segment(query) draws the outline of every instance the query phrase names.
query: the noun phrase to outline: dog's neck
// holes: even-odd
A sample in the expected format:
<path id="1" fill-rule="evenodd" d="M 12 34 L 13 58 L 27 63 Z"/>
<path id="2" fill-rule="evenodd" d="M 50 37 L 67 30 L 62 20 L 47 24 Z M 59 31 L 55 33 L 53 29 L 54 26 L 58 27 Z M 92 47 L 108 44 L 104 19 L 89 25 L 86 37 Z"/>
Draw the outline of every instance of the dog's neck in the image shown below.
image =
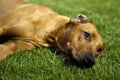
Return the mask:
<path id="1" fill-rule="evenodd" d="M 66 28 L 66 22 L 67 24 L 70 20 L 70 18 L 63 16 L 63 18 L 59 21 L 57 21 L 59 22 L 55 25 L 56 29 L 50 33 L 49 38 L 48 36 L 46 40 L 48 43 L 49 44 L 53 46 L 58 46 L 61 50 L 63 50 L 62 47 L 61 48 L 58 42 L 62 35 L 64 35 L 64 34 L 66 31 L 65 26 Z M 53 44 L 54 44 L 55 45 L 53 45 Z"/>

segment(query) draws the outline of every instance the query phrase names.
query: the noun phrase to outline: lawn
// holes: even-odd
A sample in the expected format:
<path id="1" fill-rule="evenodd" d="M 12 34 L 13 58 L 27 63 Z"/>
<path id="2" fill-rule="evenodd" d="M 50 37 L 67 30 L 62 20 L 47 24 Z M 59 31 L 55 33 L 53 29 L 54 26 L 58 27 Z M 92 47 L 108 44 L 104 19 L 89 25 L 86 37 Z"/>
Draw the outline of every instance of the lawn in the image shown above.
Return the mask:
<path id="1" fill-rule="evenodd" d="M 4 60 L 0 62 L 0 80 L 108 80 L 120 80 L 120 32 L 120 0 L 72 0 L 27 0 L 30 2 L 45 5 L 51 8 L 58 13 L 72 18 L 73 17 L 78 13 L 82 13 L 88 16 L 96 25 L 106 44 L 106 49 L 102 56 L 98 58 L 96 58 L 96 65 L 91 68 L 87 69 L 83 69 L 76 67 L 72 65 L 66 65 L 65 58 L 65 57 L 61 55 L 57 55 L 56 51 L 52 51 L 49 49 L 45 48 L 35 49 L 31 51 L 28 51 L 18 52 L 15 54 L 11 55 Z"/>

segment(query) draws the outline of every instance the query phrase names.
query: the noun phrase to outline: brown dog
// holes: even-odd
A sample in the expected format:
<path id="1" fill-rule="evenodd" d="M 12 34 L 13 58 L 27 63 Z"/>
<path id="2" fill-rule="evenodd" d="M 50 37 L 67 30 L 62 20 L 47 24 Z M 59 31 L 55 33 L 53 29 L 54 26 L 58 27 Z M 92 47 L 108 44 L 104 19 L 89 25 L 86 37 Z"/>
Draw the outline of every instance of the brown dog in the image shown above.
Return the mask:
<path id="1" fill-rule="evenodd" d="M 72 57 L 74 59 L 79 63 L 86 67 L 90 67 L 95 64 L 95 62 L 94 57 L 98 55 L 103 51 L 104 47 L 101 37 L 95 27 L 95 26 L 92 21 L 87 18 L 86 16 L 79 14 L 74 18 L 72 19 L 69 18 L 61 15 L 59 15 L 47 7 L 39 5 L 32 4 L 26 3 L 22 1 L 18 0 L 1 0 L 0 5 L 0 44 L 0 60 L 1 60 L 5 58 L 9 55 L 15 52 L 15 51 L 30 50 L 36 47 L 40 47 L 44 46 L 45 47 L 49 47 L 53 46 L 59 48 L 61 52 L 63 52 L 68 55 Z"/>

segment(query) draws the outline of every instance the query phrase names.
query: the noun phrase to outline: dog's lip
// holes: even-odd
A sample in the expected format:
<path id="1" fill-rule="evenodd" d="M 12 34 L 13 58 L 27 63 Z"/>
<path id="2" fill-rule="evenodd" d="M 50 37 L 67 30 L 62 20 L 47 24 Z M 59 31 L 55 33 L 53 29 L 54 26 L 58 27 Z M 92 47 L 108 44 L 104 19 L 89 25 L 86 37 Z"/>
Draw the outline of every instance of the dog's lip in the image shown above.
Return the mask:
<path id="1" fill-rule="evenodd" d="M 80 51 L 78 52 L 80 53 L 76 52 L 75 56 L 73 53 L 73 48 L 68 48 L 67 51 L 67 57 L 72 60 L 75 61 L 73 62 L 78 64 L 81 63 L 80 56 L 81 58 Z"/>
<path id="2" fill-rule="evenodd" d="M 72 48 L 68 48 L 67 51 L 67 56 L 69 57 L 73 57 L 72 54 Z"/>
<path id="3" fill-rule="evenodd" d="M 81 53 L 80 50 L 78 51 L 74 54 L 73 51 L 74 53 L 73 48 L 68 48 L 67 51 L 67 56 L 74 59 L 78 62 L 79 62 L 81 57 Z"/>
<path id="4" fill-rule="evenodd" d="M 81 56 L 81 52 L 79 50 L 76 54 L 76 57 L 80 58 Z"/>

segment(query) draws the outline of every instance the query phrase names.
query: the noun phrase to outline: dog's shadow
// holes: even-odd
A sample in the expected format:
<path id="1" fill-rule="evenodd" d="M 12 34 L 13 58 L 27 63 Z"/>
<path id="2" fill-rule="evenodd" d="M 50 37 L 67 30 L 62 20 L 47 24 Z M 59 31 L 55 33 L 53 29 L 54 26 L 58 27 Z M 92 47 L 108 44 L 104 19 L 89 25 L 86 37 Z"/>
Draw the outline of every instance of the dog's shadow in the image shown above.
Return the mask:
<path id="1" fill-rule="evenodd" d="M 71 57 L 60 51 L 54 47 L 51 47 L 47 49 L 50 49 L 52 53 L 55 53 L 56 51 L 56 55 L 59 56 L 64 57 L 65 58 L 64 62 L 65 66 L 75 66 L 77 68 L 86 69 L 86 67 L 85 67 L 81 64 L 76 61 L 76 60 Z"/>

